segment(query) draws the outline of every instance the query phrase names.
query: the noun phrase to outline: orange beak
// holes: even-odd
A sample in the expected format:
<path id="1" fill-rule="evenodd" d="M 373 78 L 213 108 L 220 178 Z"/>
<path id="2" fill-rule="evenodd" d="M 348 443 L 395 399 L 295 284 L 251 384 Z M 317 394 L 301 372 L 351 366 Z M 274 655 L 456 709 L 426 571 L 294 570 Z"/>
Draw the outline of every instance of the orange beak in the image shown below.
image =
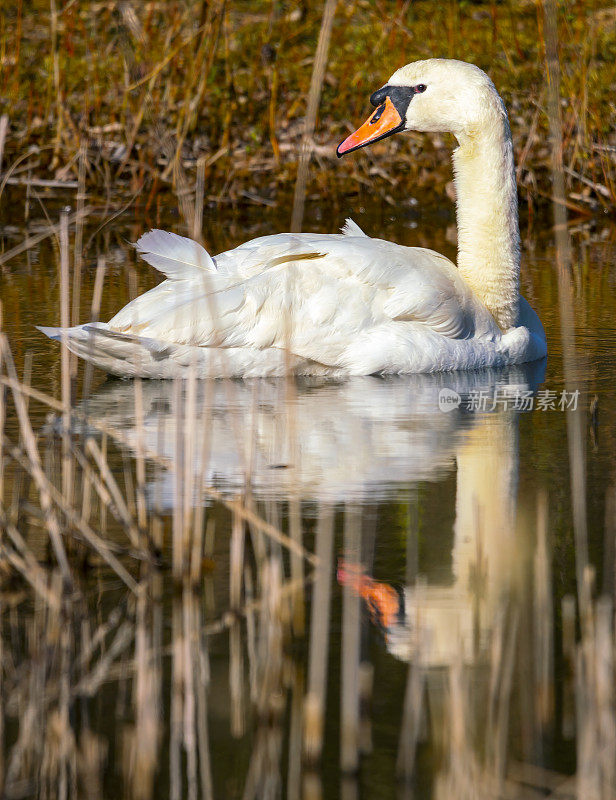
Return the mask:
<path id="1" fill-rule="evenodd" d="M 338 157 L 353 151 L 398 132 L 404 128 L 404 121 L 390 98 L 386 97 L 384 103 L 380 105 L 363 125 L 340 144 L 336 150 Z"/>

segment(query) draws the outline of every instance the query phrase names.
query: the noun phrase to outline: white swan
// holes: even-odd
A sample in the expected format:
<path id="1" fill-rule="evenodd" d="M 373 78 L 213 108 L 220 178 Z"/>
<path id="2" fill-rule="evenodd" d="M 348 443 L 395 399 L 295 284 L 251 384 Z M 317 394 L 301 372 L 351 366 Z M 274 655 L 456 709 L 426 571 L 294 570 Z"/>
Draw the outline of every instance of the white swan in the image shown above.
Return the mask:
<path id="1" fill-rule="evenodd" d="M 69 349 L 108 372 L 123 376 L 170 378 L 195 368 L 202 377 L 280 375 L 291 369 L 300 374 L 353 375 L 444 371 L 516 364 L 546 356 L 546 337 L 537 315 L 519 294 L 519 234 L 512 140 L 505 107 L 489 77 L 476 66 L 455 60 L 431 59 L 402 66 L 370 100 L 377 108 L 368 121 L 337 148 L 339 156 L 403 130 L 452 132 L 460 143 L 453 155 L 456 188 L 459 246 L 457 267 L 442 255 L 426 249 L 406 247 L 367 236 L 349 219 L 340 234 L 279 234 L 258 238 L 212 258 L 195 242 L 164 231 L 147 232 L 136 244 L 141 255 L 168 278 L 162 284 L 129 303 L 106 324 L 40 329 L 53 339 L 66 338 Z"/>

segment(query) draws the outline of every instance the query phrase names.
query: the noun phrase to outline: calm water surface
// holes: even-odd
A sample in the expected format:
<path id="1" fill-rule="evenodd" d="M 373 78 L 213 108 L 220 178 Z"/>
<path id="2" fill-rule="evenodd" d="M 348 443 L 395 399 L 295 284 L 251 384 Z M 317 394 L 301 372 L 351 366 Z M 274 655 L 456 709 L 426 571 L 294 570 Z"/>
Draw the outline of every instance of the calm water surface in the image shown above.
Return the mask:
<path id="1" fill-rule="evenodd" d="M 495 764 L 504 752 L 515 796 L 525 796 L 519 763 L 533 764 L 569 777 L 576 769 L 574 697 L 563 647 L 561 608 L 563 597 L 576 593 L 576 554 L 572 522 L 566 414 L 560 407 L 564 385 L 554 247 L 549 223 L 523 230 L 523 291 L 544 322 L 550 347 L 547 362 L 499 371 L 383 379 L 363 378 L 336 383 L 267 381 L 203 383 L 196 391 L 196 434 L 188 444 L 184 434 L 186 389 L 162 382 L 143 383 L 143 426 L 135 416 L 135 386 L 95 373 L 92 395 L 83 402 L 79 369 L 76 406 L 119 435 L 106 444 L 115 477 L 124 488 L 142 446 L 146 455 L 144 504 L 165 533 L 162 568 L 143 610 L 110 571 L 96 566 L 83 578 L 87 615 L 98 624 L 114 616 L 106 648 L 109 670 L 85 691 L 74 674 L 69 717 L 83 759 L 90 735 L 101 749 L 100 792 L 104 796 L 207 796 L 209 773 L 215 797 L 407 797 L 456 796 L 447 780 L 463 785 L 453 757 L 458 751 L 466 764 Z M 616 561 L 605 497 L 616 490 L 615 431 L 616 228 L 596 221 L 571 228 L 578 350 L 570 402 L 583 417 L 589 554 L 595 593 L 613 595 Z M 4 265 L 0 278 L 4 326 L 20 375 L 31 352 L 34 387 L 60 397 L 60 350 L 33 327 L 59 324 L 58 266 L 53 244 L 48 240 Z M 292 513 L 300 519 L 302 544 L 321 558 L 316 580 L 309 562 L 248 526 L 238 554 L 228 507 L 191 487 L 182 489 L 183 511 L 201 507 L 209 571 L 190 601 L 178 596 L 167 567 L 179 490 L 173 464 L 190 462 L 190 471 L 227 500 L 246 497 L 261 517 L 293 537 Z M 108 260 L 101 317 L 106 320 L 132 296 L 158 283 L 157 273 L 137 260 L 129 244 L 155 222 L 125 214 L 98 231 L 95 222 L 86 228 L 81 322 L 87 320 L 98 253 Z M 2 689 L 5 765 L 16 759 L 27 705 L 43 725 L 54 705 L 31 687 L 17 704 L 11 690 L 33 663 L 28 643 L 37 609 L 15 597 L 3 605 L 4 653 L 10 664 Z M 455 255 L 450 216 L 368 213 L 350 207 L 311 216 L 305 227 L 327 232 L 350 215 L 370 234 Z M 216 253 L 249 238 L 287 228 L 276 208 L 212 209 L 203 231 L 207 248 Z M 300 765 L 301 705 L 320 668 L 326 679 L 323 755 L 313 772 Z M 342 779 L 340 703 L 349 683 L 368 687 L 361 705 L 358 776 Z M 270 629 L 263 609 L 269 582 L 295 582 L 283 605 L 287 610 Z M 57 423 L 34 401 L 30 415 L 48 454 L 58 450 Z M 141 634 L 149 641 L 155 688 L 139 684 L 131 660 L 137 656 Z M 402 730 L 413 739 L 414 765 L 409 789 L 396 780 L 396 766 L 405 762 Z M 154 784 L 139 778 L 148 725 L 153 724 Z M 16 219 L 3 219 L 5 250 L 25 236 L 19 209 Z M 114 656 L 113 633 L 124 620 L 130 622 L 125 644 Z M 239 596 L 242 608 L 262 592 L 254 611 L 224 617 Z M 27 541 L 43 560 L 46 544 L 33 528 Z M 11 410 L 6 431 L 16 441 L 18 428 Z M 442 403 L 456 392 L 460 405 L 444 412 Z M 101 524 L 111 539 L 121 536 L 108 519 Z M 157 224 L 182 233 L 176 217 Z M 241 586 L 237 590 L 229 576 L 234 560 Z M 269 702 L 259 699 L 258 687 L 269 687 Z M 547 527 L 537 522 L 545 503 Z M 21 797 L 36 789 L 25 781 Z M 462 714 L 464 734 L 454 734 Z"/>

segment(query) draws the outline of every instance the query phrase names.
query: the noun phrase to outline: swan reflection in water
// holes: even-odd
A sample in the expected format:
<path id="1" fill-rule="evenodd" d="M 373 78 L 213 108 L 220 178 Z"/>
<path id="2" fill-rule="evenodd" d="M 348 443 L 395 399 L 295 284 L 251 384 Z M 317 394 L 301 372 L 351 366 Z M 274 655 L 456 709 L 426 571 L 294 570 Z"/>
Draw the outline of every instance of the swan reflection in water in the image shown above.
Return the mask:
<path id="1" fill-rule="evenodd" d="M 517 412 L 474 413 L 467 410 L 470 395 L 494 396 L 496 392 L 512 394 L 534 391 L 544 377 L 544 361 L 498 370 L 389 378 L 365 377 L 349 379 L 339 383 L 307 381 L 293 383 L 293 392 L 285 380 L 220 381 L 196 382 L 193 423 L 187 423 L 187 386 L 167 381 L 143 381 L 143 423 L 137 424 L 135 413 L 135 388 L 132 382 L 109 381 L 87 400 L 87 413 L 91 418 L 121 431 L 123 443 L 136 452 L 142 436 L 145 453 L 173 464 L 186 463 L 187 447 L 193 471 L 204 483 L 231 495 L 249 488 L 256 500 L 284 500 L 294 497 L 304 501 L 358 505 L 398 498 L 420 481 L 438 481 L 452 473 L 457 474 L 453 552 L 442 557 L 451 560 L 453 576 L 446 585 L 408 585 L 399 593 L 373 580 L 357 559 L 352 564 L 340 555 L 337 580 L 360 594 L 383 629 L 388 650 L 397 658 L 410 660 L 420 644 L 425 665 L 448 665 L 462 646 L 464 659 L 471 661 L 491 616 L 477 608 L 478 595 L 486 609 L 494 608 L 512 566 L 518 467 Z M 149 506 L 171 510 L 176 497 L 173 471 L 164 469 L 152 476 L 146 488 Z M 445 413 L 438 404 L 444 389 L 461 396 L 459 407 Z M 196 491 L 193 502 L 203 502 Z"/>

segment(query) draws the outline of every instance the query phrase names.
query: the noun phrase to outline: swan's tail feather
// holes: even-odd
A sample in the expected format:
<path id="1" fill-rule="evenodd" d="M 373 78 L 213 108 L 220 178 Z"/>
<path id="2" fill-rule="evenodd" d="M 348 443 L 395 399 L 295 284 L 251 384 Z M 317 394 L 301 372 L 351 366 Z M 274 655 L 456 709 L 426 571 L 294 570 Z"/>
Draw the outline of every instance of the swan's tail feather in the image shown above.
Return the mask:
<path id="1" fill-rule="evenodd" d="M 68 349 L 83 359 L 109 373 L 123 377 L 169 377 L 169 360 L 173 350 L 178 350 L 177 346 L 164 344 L 148 338 L 117 332 L 110 329 L 106 323 L 91 323 L 64 329 L 60 328 L 37 326 L 40 331 L 53 340 L 61 342 L 65 333 Z"/>
<path id="2" fill-rule="evenodd" d="M 212 258 L 200 244 L 192 240 L 170 232 L 156 229 L 141 236 L 135 246 L 138 252 L 146 262 L 173 280 L 180 280 L 193 278 L 203 272 L 216 272 L 216 265 Z"/>
<path id="3" fill-rule="evenodd" d="M 259 349 L 247 347 L 216 348 L 164 343 L 147 337 L 110 330 L 108 323 L 91 323 L 64 329 L 38 326 L 39 330 L 54 341 L 61 341 L 65 333 L 68 349 L 84 360 L 110 374 L 126 378 L 138 377 L 156 379 L 183 378 L 195 373 L 199 378 L 250 377 L 280 376 L 285 375 L 289 366 L 283 350 L 274 348 Z M 291 357 L 291 368 L 302 374 L 315 374 L 315 368 L 309 360 Z M 332 371 L 324 367 L 325 373 Z"/>
<path id="4" fill-rule="evenodd" d="M 54 327 L 36 326 L 36 328 L 46 336 L 51 339 L 57 341 L 61 341 L 61 336 L 62 328 L 58 327 Z"/>

